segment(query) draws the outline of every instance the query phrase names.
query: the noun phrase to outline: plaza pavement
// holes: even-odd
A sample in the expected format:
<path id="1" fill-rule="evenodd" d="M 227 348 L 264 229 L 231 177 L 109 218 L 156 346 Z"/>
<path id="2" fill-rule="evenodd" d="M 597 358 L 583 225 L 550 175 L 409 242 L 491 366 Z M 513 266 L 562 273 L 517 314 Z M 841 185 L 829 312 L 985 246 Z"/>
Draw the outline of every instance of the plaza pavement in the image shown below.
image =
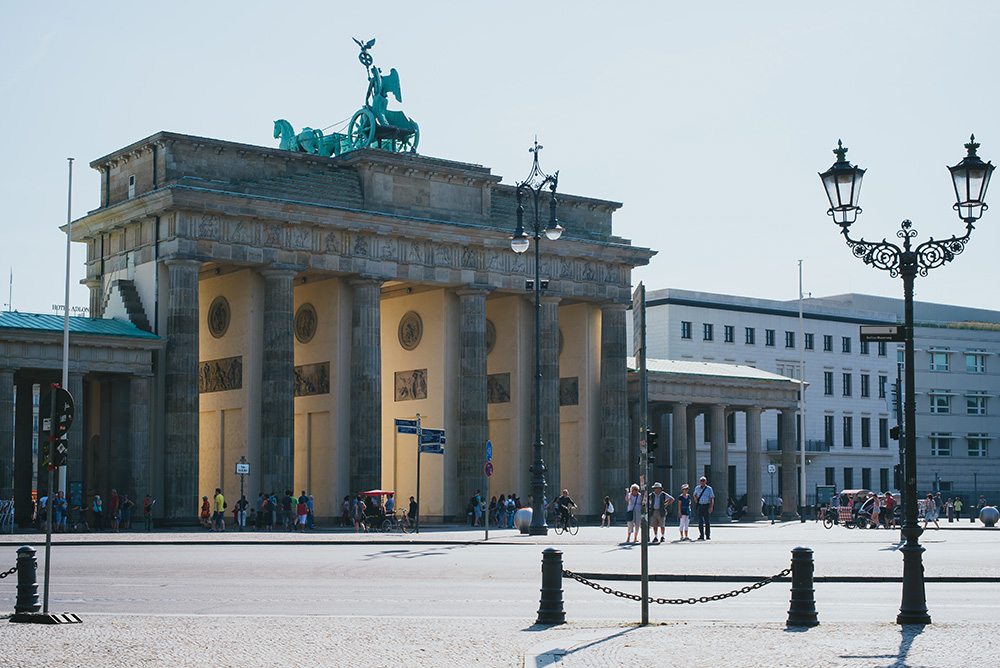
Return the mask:
<path id="1" fill-rule="evenodd" d="M 787 632 L 783 624 L 788 605 L 788 584 L 778 582 L 735 599 L 695 606 L 651 606 L 651 627 L 637 627 L 638 603 L 615 598 L 564 579 L 567 625 L 536 628 L 541 548 L 550 544 L 563 550 L 567 568 L 579 571 L 638 573 L 639 549 L 620 544 L 625 529 L 584 527 L 578 536 L 525 537 L 511 531 L 493 531 L 487 544 L 480 529 L 428 527 L 418 536 L 317 532 L 305 535 L 287 534 L 160 532 L 149 534 L 73 534 L 56 537 L 53 558 L 52 610 L 80 613 L 84 624 L 53 627 L 0 624 L 0 666 L 346 666 L 610 666 L 631 663 L 696 666 L 997 666 L 1000 651 L 992 623 L 1000 614 L 1000 532 L 966 524 L 924 533 L 926 574 L 989 577 L 994 581 L 965 584 L 927 584 L 928 605 L 935 624 L 925 628 L 901 628 L 892 623 L 899 603 L 899 583 L 817 584 L 818 628 Z M 711 543 L 670 543 L 650 548 L 651 572 L 666 574 L 768 575 L 787 566 L 790 547 L 806 544 L 816 551 L 816 575 L 863 574 L 890 577 L 901 574 L 897 532 L 831 529 L 809 522 L 716 527 Z M 684 597 L 720 593 L 743 585 L 723 582 L 652 583 L 651 595 Z M 40 535 L 0 536 L 0 567 L 22 542 L 39 543 Z M 13 578 L 0 582 L 0 610 L 13 608 Z M 604 582 L 621 590 L 638 592 L 638 582 Z"/>

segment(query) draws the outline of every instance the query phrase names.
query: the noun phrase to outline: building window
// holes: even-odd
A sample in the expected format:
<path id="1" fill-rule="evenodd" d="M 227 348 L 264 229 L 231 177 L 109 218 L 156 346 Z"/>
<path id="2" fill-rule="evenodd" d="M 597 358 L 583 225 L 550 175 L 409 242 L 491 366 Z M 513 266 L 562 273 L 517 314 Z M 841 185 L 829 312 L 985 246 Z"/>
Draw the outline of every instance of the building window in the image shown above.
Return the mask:
<path id="1" fill-rule="evenodd" d="M 823 335 L 823 352 L 832 352 L 832 343 L 833 339 L 832 335 Z"/>
<path id="2" fill-rule="evenodd" d="M 825 467 L 825 484 L 829 486 L 835 486 L 835 467 Z"/>
<path id="3" fill-rule="evenodd" d="M 749 345 L 755 345 L 755 328 L 749 327 L 745 327 L 745 343 Z"/>
<path id="4" fill-rule="evenodd" d="M 775 346 L 775 330 L 769 329 L 765 329 L 765 345 L 771 347 Z"/>
<path id="5" fill-rule="evenodd" d="M 988 457 L 988 437 L 984 434 L 972 434 L 970 433 L 967 438 L 968 444 L 968 457 Z"/>
<path id="6" fill-rule="evenodd" d="M 860 343 L 860 355 L 869 355 L 869 342 L 862 340 Z"/>
<path id="7" fill-rule="evenodd" d="M 834 415 L 824 415 L 824 436 L 825 446 L 828 448 L 833 447 L 834 443 Z"/>
<path id="8" fill-rule="evenodd" d="M 951 403 L 951 396 L 945 393 L 941 390 L 931 390 L 929 394 L 930 400 L 930 412 L 933 414 L 946 414 L 950 413 Z"/>
<path id="9" fill-rule="evenodd" d="M 714 338 L 714 328 L 713 324 L 707 323 L 703 323 L 703 341 L 712 341 Z"/>
<path id="10" fill-rule="evenodd" d="M 934 351 L 929 353 L 929 367 L 930 371 L 938 371 L 945 372 L 949 371 L 949 356 L 948 352 Z"/>
<path id="11" fill-rule="evenodd" d="M 804 339 L 805 349 L 810 350 L 814 350 L 814 334 L 810 333 L 804 333 Z"/>
<path id="12" fill-rule="evenodd" d="M 879 480 L 880 484 L 879 490 L 890 490 L 889 481 L 889 468 L 880 468 Z"/>
<path id="13" fill-rule="evenodd" d="M 724 343 L 734 343 L 734 326 L 730 325 L 724 325 Z"/>
<path id="14" fill-rule="evenodd" d="M 871 469 L 866 467 L 862 469 L 862 488 L 867 489 L 871 489 Z"/>
<path id="15" fill-rule="evenodd" d="M 935 433 L 930 436 L 931 452 L 931 456 L 946 457 L 951 456 L 952 452 L 952 439 L 951 434 L 943 434 Z"/>
<path id="16" fill-rule="evenodd" d="M 864 398 L 870 397 L 870 374 L 861 374 L 860 379 L 860 396 Z"/>
<path id="17" fill-rule="evenodd" d="M 842 396 L 847 397 L 852 396 L 852 377 L 850 373 L 842 373 Z"/>
<path id="18" fill-rule="evenodd" d="M 897 365 L 901 365 L 905 364 L 904 349 L 903 347 L 897 347 Z"/>
<path id="19" fill-rule="evenodd" d="M 850 337 L 842 337 L 842 353 L 851 353 L 851 341 Z"/>
<path id="20" fill-rule="evenodd" d="M 882 399 L 886 398 L 887 376 L 880 374 L 878 377 L 878 397 Z"/>
<path id="21" fill-rule="evenodd" d="M 853 447 L 853 416 L 843 416 L 843 443 L 845 448 L 849 448 Z"/>
<path id="22" fill-rule="evenodd" d="M 861 448 L 871 448 L 871 443 L 870 433 L 871 425 L 871 421 L 870 417 L 861 417 Z"/>
<path id="23" fill-rule="evenodd" d="M 888 423 L 888 418 L 880 417 L 879 420 L 879 448 L 888 448 L 888 434 L 889 430 Z"/>
<path id="24" fill-rule="evenodd" d="M 785 331 L 785 348 L 794 348 L 796 344 L 795 343 L 795 332 L 791 331 Z"/>
<path id="25" fill-rule="evenodd" d="M 844 489 L 854 489 L 853 468 L 849 467 L 845 467 L 843 473 L 844 485 Z"/>
<path id="26" fill-rule="evenodd" d="M 966 395 L 967 405 L 967 414 L 972 415 L 987 415 L 987 403 L 988 395 L 985 393 L 980 393 L 970 393 Z"/>
<path id="27" fill-rule="evenodd" d="M 829 396 L 833 395 L 833 371 L 824 371 L 824 395 Z"/>
<path id="28" fill-rule="evenodd" d="M 966 369 L 967 373 L 976 374 L 981 374 L 986 373 L 986 355 L 981 353 L 966 353 L 965 357 L 966 363 Z"/>
<path id="29" fill-rule="evenodd" d="M 692 339 L 692 323 L 689 321 L 681 321 L 681 339 Z"/>
<path id="30" fill-rule="evenodd" d="M 887 345 L 885 341 L 881 341 L 877 343 L 877 348 L 878 352 L 877 353 L 879 357 L 887 357 Z"/>

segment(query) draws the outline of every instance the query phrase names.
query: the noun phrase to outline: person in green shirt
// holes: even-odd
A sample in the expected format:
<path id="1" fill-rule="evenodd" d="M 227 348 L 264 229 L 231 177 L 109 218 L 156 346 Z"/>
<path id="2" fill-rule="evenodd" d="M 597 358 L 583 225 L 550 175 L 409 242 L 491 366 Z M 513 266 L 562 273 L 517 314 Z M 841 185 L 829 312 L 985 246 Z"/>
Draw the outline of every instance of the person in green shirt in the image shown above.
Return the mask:
<path id="1" fill-rule="evenodd" d="M 964 506 L 963 502 L 961 497 L 956 497 L 953 505 L 956 519 L 961 520 L 961 513 Z"/>

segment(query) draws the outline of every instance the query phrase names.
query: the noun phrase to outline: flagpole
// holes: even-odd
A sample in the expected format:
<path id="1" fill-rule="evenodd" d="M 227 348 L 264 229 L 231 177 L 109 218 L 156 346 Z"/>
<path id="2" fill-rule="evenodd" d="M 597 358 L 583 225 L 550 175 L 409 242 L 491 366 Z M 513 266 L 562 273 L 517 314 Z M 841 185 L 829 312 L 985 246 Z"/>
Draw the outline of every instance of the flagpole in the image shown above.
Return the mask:
<path id="1" fill-rule="evenodd" d="M 71 250 L 72 202 L 72 171 L 74 158 L 70 157 L 68 163 L 67 219 L 66 240 L 65 277 L 64 306 L 63 333 L 62 387 L 68 391 L 69 342 L 70 292 Z M 59 489 L 66 495 L 67 470 L 65 466 L 59 466 Z M 81 444 L 72 444 L 76 447 L 81 447 Z"/>
<path id="2" fill-rule="evenodd" d="M 800 443 L 801 447 L 799 453 L 800 460 L 799 509 L 800 519 L 805 522 L 806 490 L 806 447 L 807 441 L 806 418 L 806 410 L 804 394 L 806 389 L 805 382 L 805 350 L 803 304 L 803 260 L 798 260 L 799 276 L 799 334 L 800 368 L 799 377 L 800 381 L 799 394 L 800 434 Z"/>

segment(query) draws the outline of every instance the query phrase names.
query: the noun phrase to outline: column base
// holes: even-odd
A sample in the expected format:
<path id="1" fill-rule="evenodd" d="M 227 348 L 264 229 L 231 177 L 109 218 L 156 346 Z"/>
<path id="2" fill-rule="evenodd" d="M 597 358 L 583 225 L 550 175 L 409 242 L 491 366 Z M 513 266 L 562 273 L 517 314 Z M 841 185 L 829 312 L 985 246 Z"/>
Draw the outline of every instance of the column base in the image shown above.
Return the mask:
<path id="1" fill-rule="evenodd" d="M 779 520 L 783 522 L 788 521 L 798 521 L 800 518 L 799 514 L 793 511 L 782 511 Z"/>
<path id="2" fill-rule="evenodd" d="M 548 535 L 548 527 L 546 526 L 537 527 L 533 526 L 529 526 L 528 531 L 528 535 L 541 535 L 543 536 Z"/>
<path id="3" fill-rule="evenodd" d="M 739 521 L 742 523 L 751 523 L 767 519 L 765 516 L 759 513 L 755 513 L 747 512 L 742 515 Z"/>

